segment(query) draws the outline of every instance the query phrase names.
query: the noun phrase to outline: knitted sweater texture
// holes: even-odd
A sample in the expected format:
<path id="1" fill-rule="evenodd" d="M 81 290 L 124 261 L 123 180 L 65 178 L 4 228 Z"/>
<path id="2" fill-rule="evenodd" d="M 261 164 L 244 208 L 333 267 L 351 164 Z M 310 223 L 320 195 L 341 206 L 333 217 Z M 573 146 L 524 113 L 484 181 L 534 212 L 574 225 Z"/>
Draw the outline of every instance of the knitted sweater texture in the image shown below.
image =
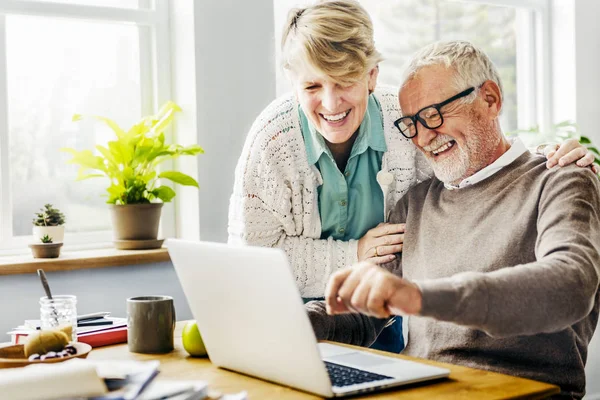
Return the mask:
<path id="1" fill-rule="evenodd" d="M 357 240 L 343 241 L 331 239 L 321 239 L 321 225 L 318 206 L 317 189 L 323 182 L 317 167 L 308 163 L 299 119 L 298 104 L 292 95 L 287 95 L 273 101 L 259 116 L 252 125 L 236 168 L 234 188 L 230 201 L 228 234 L 230 243 L 282 248 L 288 255 L 298 287 L 303 297 L 319 297 L 323 295 L 328 278 L 332 273 L 357 261 Z M 424 158 L 416 149 L 410 140 L 403 137 L 392 123 L 399 117 L 399 104 L 396 91 L 390 88 L 380 88 L 374 93 L 382 108 L 383 127 L 387 148 L 382 160 L 382 170 L 393 174 L 393 182 L 383 188 L 386 214 L 409 188 L 431 176 L 431 170 Z"/>

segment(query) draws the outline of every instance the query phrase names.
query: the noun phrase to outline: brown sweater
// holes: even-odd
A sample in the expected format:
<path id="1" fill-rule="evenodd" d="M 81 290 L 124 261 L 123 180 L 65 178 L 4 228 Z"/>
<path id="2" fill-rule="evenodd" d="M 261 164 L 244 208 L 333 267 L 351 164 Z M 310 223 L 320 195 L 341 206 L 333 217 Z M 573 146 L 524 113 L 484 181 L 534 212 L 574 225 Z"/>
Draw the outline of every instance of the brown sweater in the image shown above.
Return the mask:
<path id="1" fill-rule="evenodd" d="M 409 317 L 409 339 L 404 354 L 504 373 L 557 384 L 564 394 L 581 398 L 585 392 L 585 365 L 587 348 L 597 324 L 600 298 L 600 183 L 590 170 L 572 166 L 547 170 L 543 158 L 525 153 L 511 164 L 489 178 L 472 186 L 457 190 L 449 190 L 436 178 L 414 187 L 395 207 L 390 223 L 407 222 L 403 255 L 385 267 L 420 285 L 423 295 L 422 315 Z M 314 302 L 307 305 L 318 338 L 367 346 L 375 339 L 386 321 L 357 315 L 327 316 L 322 303 Z"/>

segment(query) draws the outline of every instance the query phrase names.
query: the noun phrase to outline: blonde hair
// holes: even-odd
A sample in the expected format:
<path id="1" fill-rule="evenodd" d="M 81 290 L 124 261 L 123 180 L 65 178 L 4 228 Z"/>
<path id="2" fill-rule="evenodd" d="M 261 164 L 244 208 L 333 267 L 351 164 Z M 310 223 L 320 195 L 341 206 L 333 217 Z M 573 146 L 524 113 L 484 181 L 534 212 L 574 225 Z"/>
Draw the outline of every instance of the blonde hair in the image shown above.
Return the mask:
<path id="1" fill-rule="evenodd" d="M 486 54 L 471 43 L 466 41 L 449 41 L 445 42 L 436 42 L 426 46 L 418 51 L 413 55 L 405 68 L 402 81 L 402 87 L 417 74 L 420 69 L 427 66 L 436 65 L 444 65 L 448 68 L 453 68 L 455 71 L 453 82 L 454 88 L 458 91 L 464 90 L 471 86 L 477 88 L 483 83 L 488 80 L 494 81 L 499 86 L 501 98 L 503 95 L 503 91 L 501 79 L 495 66 Z M 463 102 L 472 102 L 476 96 L 476 91 L 464 98 Z"/>
<path id="2" fill-rule="evenodd" d="M 362 78 L 383 59 L 381 55 L 375 48 L 372 22 L 367 12 L 358 2 L 351 0 L 323 1 L 305 8 L 297 8 L 290 10 L 287 22 L 283 32 L 281 45 L 282 53 L 282 68 L 292 71 L 298 68 L 306 67 L 326 76 L 341 84 L 352 84 Z"/>

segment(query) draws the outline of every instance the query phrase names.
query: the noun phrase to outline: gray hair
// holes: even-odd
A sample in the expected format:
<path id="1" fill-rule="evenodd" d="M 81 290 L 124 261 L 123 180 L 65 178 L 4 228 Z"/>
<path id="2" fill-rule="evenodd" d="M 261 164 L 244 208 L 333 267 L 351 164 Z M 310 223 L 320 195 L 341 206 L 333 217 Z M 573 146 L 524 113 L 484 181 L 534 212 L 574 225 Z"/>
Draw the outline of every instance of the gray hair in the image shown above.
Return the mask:
<path id="1" fill-rule="evenodd" d="M 486 54 L 471 43 L 466 41 L 449 41 L 445 42 L 436 42 L 426 46 L 415 53 L 407 63 L 402 78 L 402 87 L 417 74 L 420 69 L 427 66 L 436 65 L 444 65 L 448 68 L 453 68 L 456 72 L 453 81 L 456 91 L 461 91 L 466 89 L 471 86 L 477 88 L 483 83 L 488 80 L 494 81 L 499 86 L 501 98 L 503 98 L 503 89 L 500 77 L 496 68 L 492 62 Z M 475 99 L 476 91 L 463 99 L 466 103 L 471 102 Z"/>

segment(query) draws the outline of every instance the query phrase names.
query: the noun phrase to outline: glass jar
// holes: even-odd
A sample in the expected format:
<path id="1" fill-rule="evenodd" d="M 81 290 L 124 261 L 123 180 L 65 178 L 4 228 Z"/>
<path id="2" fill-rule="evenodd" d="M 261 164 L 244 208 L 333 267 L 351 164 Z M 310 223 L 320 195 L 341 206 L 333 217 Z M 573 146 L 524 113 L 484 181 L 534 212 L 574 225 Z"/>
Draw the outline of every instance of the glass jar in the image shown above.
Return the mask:
<path id="1" fill-rule="evenodd" d="M 41 330 L 48 329 L 63 328 L 70 325 L 72 329 L 72 334 L 71 341 L 77 341 L 77 335 L 76 331 L 77 323 L 77 313 L 76 308 L 77 298 L 73 295 L 60 295 L 56 296 L 53 296 L 51 300 L 46 297 L 40 298 L 40 302 Z"/>

